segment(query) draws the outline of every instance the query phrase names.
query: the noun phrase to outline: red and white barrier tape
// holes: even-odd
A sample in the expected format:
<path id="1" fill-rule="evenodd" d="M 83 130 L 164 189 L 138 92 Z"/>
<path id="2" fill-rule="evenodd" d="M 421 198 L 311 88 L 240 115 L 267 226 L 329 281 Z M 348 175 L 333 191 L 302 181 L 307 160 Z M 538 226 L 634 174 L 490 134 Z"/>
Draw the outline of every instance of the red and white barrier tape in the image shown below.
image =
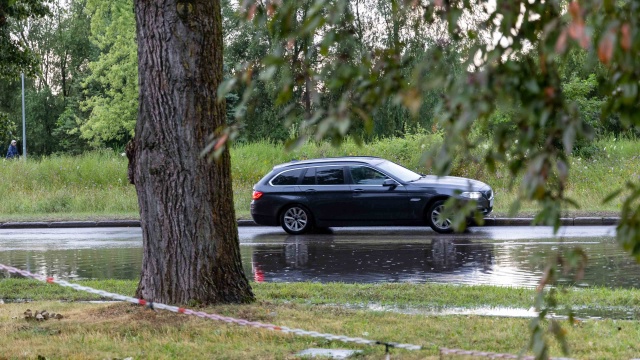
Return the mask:
<path id="1" fill-rule="evenodd" d="M 232 323 L 243 326 L 248 326 L 297 335 L 300 336 L 308 336 L 344 342 L 346 343 L 351 342 L 359 344 L 374 345 L 385 345 L 388 351 L 388 347 L 399 348 L 409 350 L 419 350 L 423 348 L 418 345 L 376 341 L 362 338 L 358 338 L 336 335 L 274 325 L 240 319 L 209 313 L 201 312 L 160 303 L 152 303 L 145 300 L 99 290 L 62 280 L 54 279 L 54 278 L 36 274 L 6 265 L 0 264 L 0 269 L 26 277 L 49 283 L 57 284 L 64 287 L 69 287 L 78 291 L 82 291 L 98 295 L 102 297 L 128 302 L 144 306 L 148 306 L 154 309 L 161 309 L 177 313 L 195 316 L 228 323 Z"/>

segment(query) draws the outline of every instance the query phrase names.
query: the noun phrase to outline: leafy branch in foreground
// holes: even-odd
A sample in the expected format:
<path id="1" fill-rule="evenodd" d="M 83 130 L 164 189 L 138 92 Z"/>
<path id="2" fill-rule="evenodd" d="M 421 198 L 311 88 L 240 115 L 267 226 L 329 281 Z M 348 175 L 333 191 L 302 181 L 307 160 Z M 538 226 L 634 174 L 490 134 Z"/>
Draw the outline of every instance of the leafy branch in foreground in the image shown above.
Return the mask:
<path id="1" fill-rule="evenodd" d="M 455 153 L 470 157 L 470 151 L 490 141 L 476 161 L 482 161 L 492 170 L 498 162 L 505 163 L 513 176 L 523 175 L 521 199 L 538 201 L 542 208 L 536 222 L 558 227 L 562 209 L 577 204 L 564 196 L 571 165 L 567 161 L 578 139 L 591 139 L 594 133 L 591 125 L 581 117 L 580 110 L 572 95 L 567 96 L 562 80 L 563 67 L 569 62 L 573 51 L 585 52 L 600 61 L 588 61 L 583 65 L 595 72 L 604 66 L 609 72 L 600 82 L 600 91 L 606 101 L 599 102 L 601 119 L 615 114 L 628 127 L 638 125 L 640 114 L 637 110 L 639 70 L 635 60 L 640 49 L 637 33 L 638 3 L 630 2 L 586 1 L 582 3 L 511 1 L 492 6 L 480 1 L 391 2 L 391 20 L 406 23 L 397 39 L 384 39 L 373 29 L 363 29 L 358 26 L 363 4 L 371 14 L 382 11 L 375 1 L 244 1 L 240 8 L 247 20 L 268 29 L 274 41 L 268 55 L 259 61 L 239 65 L 219 90 L 221 96 L 240 84 L 246 88 L 242 101 L 247 102 L 257 81 L 278 76 L 277 91 L 283 117 L 290 123 L 299 122 L 298 145 L 309 137 L 328 138 L 338 144 L 346 136 L 359 136 L 358 130 L 373 127 L 371 114 L 389 98 L 415 115 L 429 91 L 440 91 L 436 114 L 438 130 L 444 132 L 447 141 L 424 159 L 439 174 L 449 174 Z M 501 106 L 510 105 L 510 120 L 501 126 L 495 126 L 491 139 L 473 136 L 474 128 L 484 126 Z M 426 34 L 424 54 L 420 56 L 406 50 L 414 34 Z M 462 74 L 446 70 L 443 62 L 459 62 Z M 215 147 L 223 149 L 223 139 L 233 138 L 234 129 L 226 129 Z M 458 52 L 454 54 L 444 43 L 457 45 Z M 300 105 L 308 101 L 312 103 L 311 112 Z M 324 93 L 332 93 L 332 99 L 323 98 Z M 349 47 L 356 43 L 365 45 L 360 47 Z"/>
<path id="2" fill-rule="evenodd" d="M 450 173 L 455 153 L 474 161 L 483 161 L 491 171 L 500 163 L 505 163 L 514 178 L 522 175 L 520 200 L 535 200 L 542 208 L 536 219 L 536 223 L 559 227 L 563 208 L 577 204 L 565 195 L 570 169 L 569 157 L 578 140 L 593 139 L 594 129 L 581 114 L 579 104 L 566 94 L 561 77 L 574 52 L 586 53 L 585 71 L 594 73 L 606 68 L 598 89 L 604 101 L 598 104 L 601 120 L 615 115 L 627 129 L 639 125 L 640 38 L 639 33 L 640 1 L 587 0 L 579 2 L 521 0 L 489 2 L 465 0 L 406 1 L 390 0 L 384 8 L 376 1 L 328 0 L 324 1 L 246 0 L 239 6 L 246 19 L 267 29 L 275 40 L 269 54 L 260 61 L 239 65 L 219 91 L 219 99 L 240 83 L 246 88 L 242 101 L 246 103 L 256 82 L 278 75 L 277 92 L 282 115 L 288 123 L 299 125 L 298 144 L 310 137 L 331 139 L 337 145 L 346 136 L 357 136 L 373 127 L 372 114 L 389 99 L 415 115 L 427 99 L 424 94 L 439 93 L 435 112 L 436 130 L 444 133 L 445 140 L 440 148 L 425 156 L 425 165 L 443 176 Z M 640 257 L 640 212 L 638 178 L 630 184 L 631 196 L 625 204 L 617 238 L 632 255 Z M 361 28 L 362 5 L 374 18 L 378 13 L 395 30 L 390 37 L 378 36 L 376 26 Z M 476 127 L 484 127 L 501 108 L 510 108 L 509 120 L 495 126 L 490 140 L 473 134 Z M 406 51 L 415 34 L 427 34 L 422 55 Z M 547 357 L 545 339 L 533 330 L 533 346 L 539 359 Z M 225 135 L 213 146 L 220 150 L 231 135 Z M 462 70 L 456 73 L 445 66 L 449 62 L 457 63 Z M 483 149 L 478 159 L 471 159 L 471 149 Z M 558 335 L 562 333 L 552 320 L 552 332 Z M 542 288 L 552 282 L 543 281 Z M 490 146 L 479 147 L 488 141 Z"/>

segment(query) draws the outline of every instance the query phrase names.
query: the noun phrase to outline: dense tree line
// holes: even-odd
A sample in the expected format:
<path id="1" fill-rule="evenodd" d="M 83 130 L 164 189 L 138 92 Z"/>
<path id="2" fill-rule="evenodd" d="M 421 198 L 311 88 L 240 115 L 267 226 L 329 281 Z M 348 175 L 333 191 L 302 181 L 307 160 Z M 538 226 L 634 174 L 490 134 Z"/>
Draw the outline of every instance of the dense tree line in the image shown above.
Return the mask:
<path id="1" fill-rule="evenodd" d="M 132 0 L 99 1 L 95 0 L 59 0 L 48 4 L 48 11 L 38 8 L 38 16 L 9 19 L 7 26 L 33 66 L 27 77 L 26 101 L 28 150 L 30 154 L 77 153 L 96 147 L 109 147 L 120 151 L 133 136 L 138 106 L 138 77 L 135 23 Z M 462 76 L 467 72 L 460 60 L 471 46 L 468 38 L 452 39 L 442 23 L 433 23 L 427 26 L 416 13 L 394 1 L 378 0 L 350 0 L 338 25 L 326 25 L 317 28 L 317 34 L 310 33 L 289 42 L 281 56 L 267 59 L 279 67 L 271 75 L 253 79 L 250 99 L 243 96 L 247 87 L 242 84 L 226 95 L 228 125 L 240 128 L 238 141 L 266 139 L 279 142 L 288 140 L 305 131 L 305 126 L 318 115 L 317 109 L 339 104 L 347 98 L 348 78 L 369 65 L 356 62 L 369 54 L 378 59 L 400 53 L 403 59 L 388 59 L 394 66 L 385 68 L 400 82 L 411 83 L 415 78 L 415 66 L 428 59 L 432 64 L 428 71 Z M 348 134 L 365 141 L 374 138 L 398 136 L 419 131 L 440 131 L 434 115 L 438 103 L 446 92 L 443 84 L 408 96 L 391 96 L 365 116 L 344 126 Z M 225 74 L 230 78 L 247 66 L 264 67 L 262 59 L 283 43 L 278 32 L 254 22 L 248 22 L 233 0 L 222 1 Z M 586 121 L 597 134 L 620 133 L 628 129 L 613 116 L 602 119 L 598 110 L 604 99 L 599 85 L 607 73 L 605 69 L 595 72 L 585 64 L 591 61 L 586 50 L 572 50 L 571 59 L 560 72 L 566 96 L 575 101 Z M 5 71 L 0 83 L 0 137 L 5 144 L 12 138 L 22 138 L 19 72 Z M 502 104 L 489 122 L 477 126 L 477 135 L 489 136 L 495 129 L 509 124 L 519 104 Z M 351 62 L 353 73 L 336 74 L 334 83 L 323 82 L 305 69 L 320 68 L 332 61 Z M 297 19 L 305 19 L 308 13 L 325 11 L 312 0 L 303 0 L 297 7 Z M 330 31 L 346 39 L 329 50 L 318 42 L 318 36 Z M 303 30 L 310 25 L 301 21 L 278 25 L 287 31 Z M 286 80 L 293 91 L 285 98 L 278 91 Z M 588 142 L 579 142 L 575 148 L 588 155 Z M 373 83 L 383 69 L 374 69 L 368 73 Z M 482 20 L 467 14 L 469 24 Z M 432 49 L 441 49 L 435 57 Z"/>

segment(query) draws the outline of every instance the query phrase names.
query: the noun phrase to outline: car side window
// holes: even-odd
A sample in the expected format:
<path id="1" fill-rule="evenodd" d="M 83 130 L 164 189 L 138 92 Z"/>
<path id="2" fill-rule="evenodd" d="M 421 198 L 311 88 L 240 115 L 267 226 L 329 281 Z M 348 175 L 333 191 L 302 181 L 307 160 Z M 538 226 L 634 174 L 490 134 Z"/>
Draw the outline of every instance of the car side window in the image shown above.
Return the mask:
<path id="1" fill-rule="evenodd" d="M 316 181 L 317 185 L 341 185 L 345 184 L 344 177 L 344 172 L 342 167 L 321 167 L 316 170 Z"/>
<path id="2" fill-rule="evenodd" d="M 300 176 L 302 173 L 303 169 L 297 169 L 293 170 L 287 171 L 281 173 L 271 180 L 271 184 L 275 186 L 296 185 Z"/>
<path id="3" fill-rule="evenodd" d="M 350 173 L 354 184 L 361 185 L 382 185 L 385 180 L 389 178 L 384 174 L 369 167 L 365 166 L 351 166 L 350 169 Z"/>
<path id="4" fill-rule="evenodd" d="M 316 168 L 307 168 L 302 180 L 301 184 L 304 185 L 315 185 L 315 180 Z"/>

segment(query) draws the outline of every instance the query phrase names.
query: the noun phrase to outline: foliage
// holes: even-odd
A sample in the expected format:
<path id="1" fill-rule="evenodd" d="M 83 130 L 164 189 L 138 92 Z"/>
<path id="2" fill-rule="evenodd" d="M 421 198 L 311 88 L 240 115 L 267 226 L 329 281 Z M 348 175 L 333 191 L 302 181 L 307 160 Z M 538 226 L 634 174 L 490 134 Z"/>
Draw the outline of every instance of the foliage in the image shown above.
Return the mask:
<path id="1" fill-rule="evenodd" d="M 21 41 L 38 57 L 38 66 L 33 76 L 25 78 L 26 126 L 28 151 L 30 155 L 46 155 L 64 150 L 72 152 L 87 149 L 77 134 L 73 134 L 73 129 L 68 129 L 68 120 L 73 119 L 73 127 L 77 127 L 76 119 L 81 115 L 77 104 L 81 97 L 80 86 L 86 70 L 86 61 L 93 55 L 93 49 L 88 40 L 88 19 L 83 15 L 84 0 L 56 1 L 49 4 L 50 13 L 46 18 L 17 21 L 11 25 L 13 31 L 19 33 Z M 7 89 L 6 93 L 0 93 L 0 107 L 9 114 L 11 119 L 21 119 L 20 92 L 20 81 L 0 80 L 0 87 Z M 23 125 L 18 120 L 20 133 Z M 65 113 L 65 117 L 60 120 L 61 113 Z"/>
<path id="2" fill-rule="evenodd" d="M 569 157 L 579 139 L 593 139 L 593 111 L 603 117 L 616 116 L 625 128 L 640 125 L 639 99 L 640 59 L 640 3 L 636 1 L 589 0 L 567 3 L 560 1 L 505 1 L 494 4 L 464 0 L 423 2 L 391 0 L 391 14 L 412 14 L 416 28 L 444 28 L 444 40 L 462 44 L 458 58 L 464 75 L 439 70 L 438 65 L 447 52 L 445 47 L 434 45 L 427 47 L 423 60 L 414 64 L 414 57 L 404 50 L 397 36 L 391 42 L 378 41 L 373 52 L 340 52 L 341 44 L 357 42 L 358 32 L 353 30 L 354 17 L 348 0 L 318 1 L 307 7 L 292 1 L 269 1 L 265 3 L 249 0 L 242 3 L 246 18 L 269 29 L 278 41 L 261 63 L 248 65 L 221 88 L 220 94 L 240 83 L 250 90 L 252 77 L 271 79 L 279 70 L 281 75 L 277 90 L 281 105 L 288 105 L 283 112 L 289 119 L 298 117 L 296 92 L 309 77 L 338 97 L 338 101 L 326 103 L 316 102 L 316 108 L 301 124 L 298 145 L 311 135 L 338 143 L 347 135 L 354 124 L 361 121 L 369 131 L 373 126 L 371 114 L 391 98 L 415 116 L 423 105 L 423 93 L 445 88 L 435 109 L 438 129 L 443 129 L 447 141 L 429 156 L 437 173 L 446 175 L 453 170 L 454 154 L 461 153 L 481 159 L 492 173 L 503 162 L 514 180 L 521 176 L 522 200 L 540 203 L 541 210 L 535 221 L 558 229 L 563 209 L 578 206 L 566 193 L 570 167 Z M 640 257 L 640 212 L 640 187 L 635 179 L 628 188 L 631 195 L 624 204 L 618 238 L 633 255 Z M 586 98 L 591 82 L 562 83 L 568 69 L 564 64 L 575 59 L 573 49 L 583 49 L 600 62 L 586 62 L 581 72 L 598 73 L 603 65 L 609 74 L 598 84 L 604 100 Z M 317 46 L 302 53 L 308 58 L 315 50 L 328 60 L 320 63 L 300 62 L 302 77 L 282 71 L 288 59 L 297 59 L 294 45 L 299 39 L 314 38 Z M 471 136 L 475 127 L 485 127 L 500 107 L 511 110 L 507 126 L 496 126 L 491 138 L 492 143 L 479 154 L 472 154 L 482 143 L 483 139 Z M 532 325 L 532 347 L 538 359 L 548 357 L 546 338 Z M 550 328 L 559 339 L 563 332 L 555 325 Z"/>
<path id="3" fill-rule="evenodd" d="M 11 27 L 13 22 L 28 19 L 39 18 L 49 14 L 48 0 L 2 0 L 0 3 L 0 78 L 15 78 L 19 77 L 21 72 L 31 75 L 35 74 L 37 69 L 38 59 L 33 52 L 33 49 L 28 48 L 22 39 L 18 36 L 19 32 L 14 31 Z"/>
<path id="4" fill-rule="evenodd" d="M 56 126 L 57 120 L 59 115 L 63 109 L 62 99 L 54 95 L 49 87 L 44 87 L 42 90 L 32 89 L 26 91 L 25 100 L 26 113 L 28 117 L 27 127 L 27 144 L 28 148 L 27 153 L 29 154 L 33 151 L 34 154 L 51 154 L 56 148 L 56 141 L 53 136 L 53 132 Z"/>
<path id="5" fill-rule="evenodd" d="M 97 59 L 89 63 L 90 73 L 84 81 L 85 92 L 87 97 L 82 103 L 82 109 L 90 114 L 82 124 L 80 130 L 82 137 L 88 140 L 93 146 L 108 145 L 123 148 L 127 141 L 132 138 L 137 117 L 138 103 L 138 95 L 137 48 L 135 36 L 135 20 L 132 0 L 107 1 L 87 0 L 87 11 L 91 19 L 91 41 L 100 49 L 100 54 Z"/>
<path id="6" fill-rule="evenodd" d="M 426 25 L 423 18 L 401 1 L 361 0 L 342 0 L 331 4 L 343 3 L 345 11 L 336 23 L 324 23 L 314 33 L 289 43 L 275 27 L 259 21 L 251 22 L 243 21 L 246 17 L 236 2 L 223 1 L 223 24 L 225 31 L 225 77 L 239 77 L 239 69 L 253 68 L 251 84 L 236 81 L 237 88 L 227 96 L 228 125 L 243 130 L 237 134 L 237 141 L 250 142 L 266 139 L 277 142 L 288 141 L 302 130 L 307 137 L 316 125 L 309 125 L 310 116 L 323 107 L 350 109 L 349 93 L 340 78 L 330 81 L 321 80 L 332 74 L 348 77 L 369 66 L 360 62 L 361 58 L 376 62 L 378 70 L 384 63 L 384 57 L 398 51 L 403 55 L 393 79 L 406 84 L 421 82 L 426 83 L 399 97 L 384 87 L 380 87 L 382 100 L 378 105 L 365 110 L 367 122 L 354 113 L 347 133 L 365 141 L 408 134 L 422 129 L 437 130 L 443 127 L 438 122 L 438 105 L 446 92 L 445 82 L 437 83 L 438 77 L 430 75 L 446 73 L 453 79 L 464 80 L 466 67 L 460 60 L 469 52 L 474 40 L 466 37 L 455 39 L 448 35 L 446 23 L 441 21 Z M 121 149 L 131 136 L 137 107 L 137 63 L 131 3 L 123 0 L 105 4 L 83 0 L 70 1 L 67 6 L 58 0 L 50 4 L 51 15 L 44 19 L 14 22 L 10 31 L 24 33 L 22 40 L 40 62 L 35 81 L 27 80 L 27 86 L 42 92 L 47 85 L 58 102 L 55 124 L 37 129 L 44 132 L 29 133 L 27 137 L 47 139 L 47 145 L 28 150 L 35 155 L 42 151 L 79 153 L 91 146 L 108 146 Z M 620 134 L 627 130 L 616 114 L 603 117 L 593 111 L 607 97 L 598 84 L 608 80 L 607 69 L 583 48 L 569 48 L 564 62 L 559 65 L 558 73 L 567 98 L 575 103 L 579 110 L 592 104 L 586 123 L 593 127 L 597 135 Z M 517 122 L 512 121 L 521 105 L 516 101 L 496 101 L 495 110 L 484 122 L 474 122 L 472 131 L 484 137 L 517 130 Z M 320 39 L 326 30 L 343 35 L 328 52 L 321 51 L 321 43 L 309 39 Z M 573 149 L 589 157 L 596 151 L 585 136 L 577 138 Z M 19 115 L 19 104 L 8 98 L 0 92 L 0 104 L 11 117 Z M 300 18 L 314 11 L 315 1 L 290 2 L 299 6 L 297 13 Z M 271 60 L 284 64 L 268 71 L 260 60 L 270 54 L 284 54 Z M 482 19 L 482 11 L 464 15 L 467 23 L 474 24 Z M 296 20 L 289 30 L 302 29 L 304 23 Z M 278 89 L 292 88 L 291 96 L 282 96 Z M 575 100 L 570 94 L 576 86 L 580 92 Z M 373 85 L 378 81 L 376 70 L 371 73 Z M 317 76 L 304 70 L 310 67 L 318 70 Z M 39 95 L 37 101 L 50 98 Z M 475 39 L 489 41 L 479 35 Z M 297 81 L 286 85 L 292 77 Z M 335 65 L 337 56 L 342 63 Z M 340 73 L 331 68 L 342 68 Z"/>
<path id="7" fill-rule="evenodd" d="M 0 112 L 0 139 L 13 139 L 17 137 L 17 127 L 15 122 L 11 121 L 8 114 Z M 4 141 L 2 144 L 5 145 Z M 0 152 L 0 157 L 2 154 Z M 8 145 L 8 140 L 7 143 Z"/>

